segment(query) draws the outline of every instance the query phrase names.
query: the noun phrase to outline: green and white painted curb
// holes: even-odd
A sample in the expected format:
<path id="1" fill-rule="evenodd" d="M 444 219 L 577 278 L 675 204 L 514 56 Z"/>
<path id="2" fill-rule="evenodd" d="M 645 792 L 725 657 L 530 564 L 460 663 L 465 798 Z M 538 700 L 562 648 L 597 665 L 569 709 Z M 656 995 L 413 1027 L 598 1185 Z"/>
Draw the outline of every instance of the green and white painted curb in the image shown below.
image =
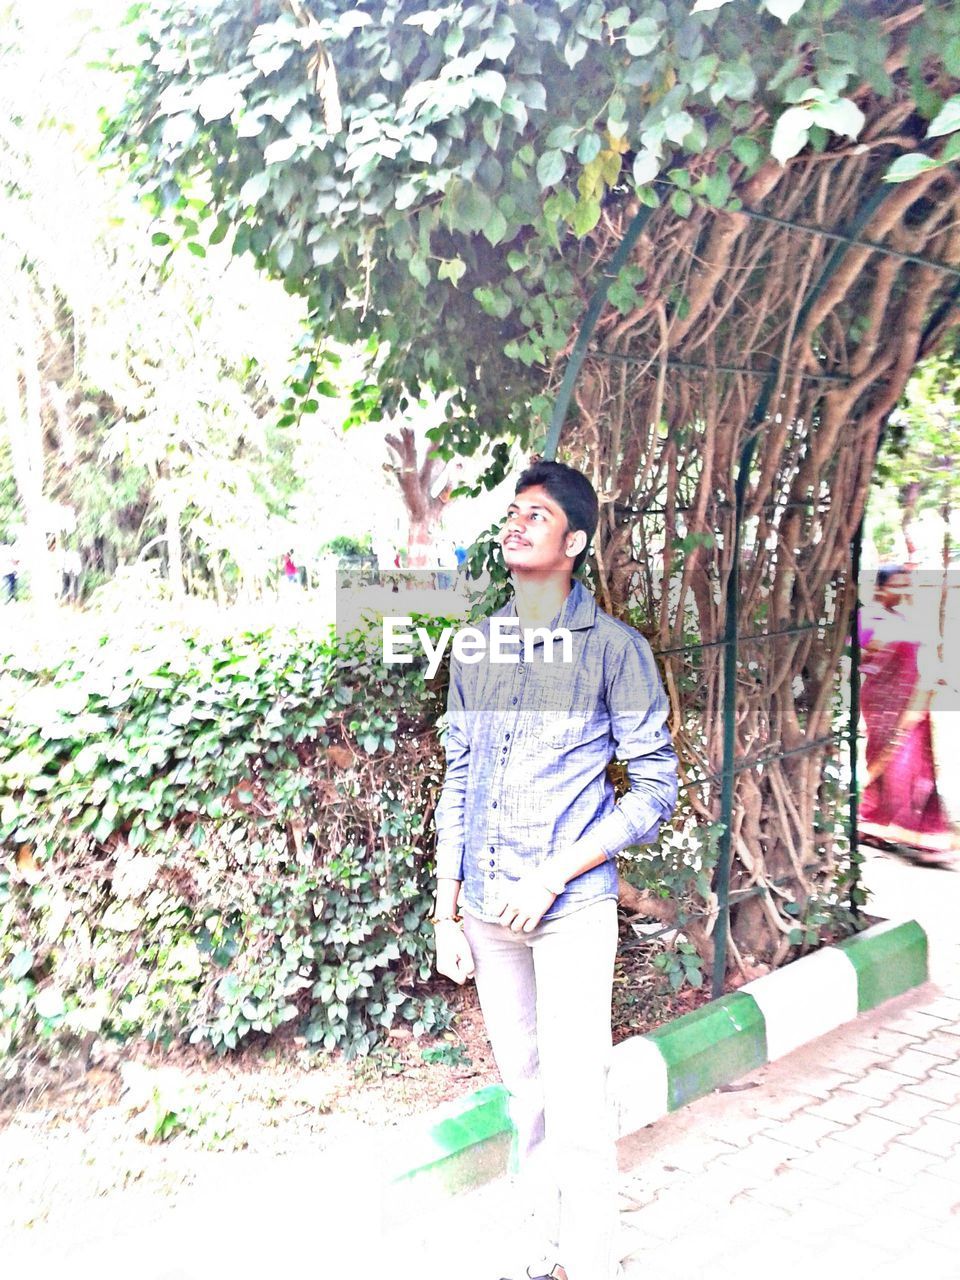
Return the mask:
<path id="1" fill-rule="evenodd" d="M 610 1087 L 622 1136 L 631 1133 L 752 1070 L 780 1058 L 884 1002 L 928 980 L 927 934 L 916 921 L 879 923 L 854 937 L 802 958 L 645 1035 L 636 1036 L 614 1047 Z M 509 1170 L 512 1138 L 507 1091 L 501 1086 L 489 1086 L 401 1126 L 381 1167 L 384 1218 L 399 1222 L 427 1191 L 453 1193 L 482 1183 Z"/>

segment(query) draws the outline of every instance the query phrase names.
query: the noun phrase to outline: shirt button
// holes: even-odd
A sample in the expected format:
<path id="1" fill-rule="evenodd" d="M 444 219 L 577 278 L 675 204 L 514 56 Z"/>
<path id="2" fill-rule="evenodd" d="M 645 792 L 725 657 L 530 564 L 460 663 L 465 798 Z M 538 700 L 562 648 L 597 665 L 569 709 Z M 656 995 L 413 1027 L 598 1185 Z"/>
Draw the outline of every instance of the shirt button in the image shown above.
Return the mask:
<path id="1" fill-rule="evenodd" d="M 491 859 L 488 864 L 492 867 L 496 866 L 495 865 L 495 860 Z"/>
<path id="2" fill-rule="evenodd" d="M 505 732 L 505 741 L 509 741 L 511 735 L 508 731 L 506 734 Z"/>
<path id="3" fill-rule="evenodd" d="M 493 872 L 489 873 L 489 878 L 492 880 L 496 878 L 495 874 L 496 873 Z"/>
<path id="4" fill-rule="evenodd" d="M 493 801 L 491 806 L 493 809 L 497 809 L 498 805 L 498 801 Z"/>
<path id="5" fill-rule="evenodd" d="M 495 847 L 493 846 L 489 846 L 489 851 L 491 854 L 495 852 Z"/>
<path id="6" fill-rule="evenodd" d="M 516 705 L 518 701 L 518 697 L 513 697 L 512 700 L 512 705 Z"/>

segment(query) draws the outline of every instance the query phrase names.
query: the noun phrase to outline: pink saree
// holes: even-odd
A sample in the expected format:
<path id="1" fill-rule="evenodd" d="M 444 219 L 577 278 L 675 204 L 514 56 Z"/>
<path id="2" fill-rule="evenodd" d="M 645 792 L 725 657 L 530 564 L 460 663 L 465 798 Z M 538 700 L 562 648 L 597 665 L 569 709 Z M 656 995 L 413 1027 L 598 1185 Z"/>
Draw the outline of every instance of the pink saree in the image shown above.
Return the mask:
<path id="1" fill-rule="evenodd" d="M 861 686 L 861 708 L 866 726 L 866 759 L 868 772 L 881 762 L 883 771 L 866 786 L 859 807 L 860 835 L 907 846 L 923 855 L 945 854 L 955 848 L 953 828 L 937 788 L 929 704 L 918 722 L 908 729 L 897 729 L 917 690 L 920 677 L 918 662 L 920 642 L 908 636 L 906 621 L 897 611 L 886 610 L 860 618 L 860 637 L 864 650 Z"/>

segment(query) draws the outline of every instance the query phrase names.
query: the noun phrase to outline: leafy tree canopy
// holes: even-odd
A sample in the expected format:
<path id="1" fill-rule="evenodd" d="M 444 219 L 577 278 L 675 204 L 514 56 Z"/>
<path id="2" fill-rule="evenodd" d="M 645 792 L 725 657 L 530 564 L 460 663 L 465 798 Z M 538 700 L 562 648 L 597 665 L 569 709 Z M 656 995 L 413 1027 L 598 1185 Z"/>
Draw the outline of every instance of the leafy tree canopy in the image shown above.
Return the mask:
<path id="1" fill-rule="evenodd" d="M 106 126 L 109 146 L 125 154 L 148 201 L 195 253 L 231 234 L 234 254 L 252 254 L 259 266 L 307 297 L 316 337 L 378 344 L 376 387 L 361 388 L 367 413 L 391 411 L 426 384 L 454 391 L 441 447 L 469 452 L 486 435 L 514 434 L 535 442 L 545 409 L 543 372 L 566 346 L 604 261 L 597 247 L 610 209 L 669 200 L 676 218 L 686 218 L 697 201 L 734 211 L 745 182 L 767 165 L 786 165 L 802 149 L 838 153 L 853 147 L 864 123 L 863 102 L 892 99 L 906 80 L 916 108 L 909 130 L 893 140 L 891 182 L 948 162 L 960 149 L 960 97 L 951 95 L 960 71 L 960 7 L 857 0 L 634 0 L 633 4 L 599 0 L 458 0 L 425 8 L 422 0 L 266 0 L 262 2 L 157 0 L 130 11 L 142 28 L 143 53 L 123 112 Z M 629 264 L 611 289 L 611 301 L 625 311 L 636 302 L 639 281 Z M 680 289 L 669 305 L 684 306 Z"/>

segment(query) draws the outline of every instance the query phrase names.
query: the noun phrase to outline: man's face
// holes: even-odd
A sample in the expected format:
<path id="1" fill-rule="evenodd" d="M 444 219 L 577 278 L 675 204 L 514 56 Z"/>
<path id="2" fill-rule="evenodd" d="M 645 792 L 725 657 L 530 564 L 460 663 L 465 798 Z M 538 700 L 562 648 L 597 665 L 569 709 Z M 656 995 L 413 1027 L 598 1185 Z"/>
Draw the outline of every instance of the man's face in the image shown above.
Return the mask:
<path id="1" fill-rule="evenodd" d="M 571 571 L 576 555 L 585 543 L 585 535 L 581 532 L 573 533 L 569 531 L 566 516 L 555 500 L 540 486 L 534 486 L 523 491 L 514 498 L 508 508 L 506 518 L 501 528 L 500 538 L 505 565 L 512 571 L 535 571 L 547 573 L 563 570 Z"/>

